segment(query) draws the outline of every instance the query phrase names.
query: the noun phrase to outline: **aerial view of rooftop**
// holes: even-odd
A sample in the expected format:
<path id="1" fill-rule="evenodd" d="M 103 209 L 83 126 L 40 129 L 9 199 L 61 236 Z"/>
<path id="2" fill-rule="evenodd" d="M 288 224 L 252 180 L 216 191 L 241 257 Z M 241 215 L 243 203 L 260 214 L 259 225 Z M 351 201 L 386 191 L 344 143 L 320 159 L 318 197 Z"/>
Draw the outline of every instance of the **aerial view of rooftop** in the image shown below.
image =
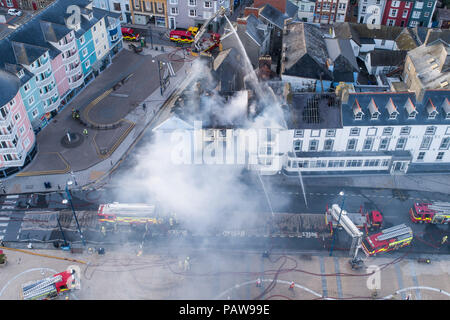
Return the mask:
<path id="1" fill-rule="evenodd" d="M 450 53 L 450 0 L 0 0 L 0 300 L 155 300 L 173 303 L 167 318 L 206 318 L 253 315 L 277 318 L 276 303 L 295 306 L 301 300 L 370 300 L 450 300 Z"/>

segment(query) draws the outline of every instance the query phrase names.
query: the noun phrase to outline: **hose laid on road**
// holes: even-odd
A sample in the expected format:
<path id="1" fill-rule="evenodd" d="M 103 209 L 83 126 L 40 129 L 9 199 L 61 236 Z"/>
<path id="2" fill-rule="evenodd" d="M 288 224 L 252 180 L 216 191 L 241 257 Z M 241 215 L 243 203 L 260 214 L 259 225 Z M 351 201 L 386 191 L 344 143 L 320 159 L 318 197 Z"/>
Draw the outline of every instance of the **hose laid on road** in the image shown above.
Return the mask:
<path id="1" fill-rule="evenodd" d="M 11 248 L 0 246 L 0 249 L 2 249 L 14 251 L 32 255 L 38 256 L 55 259 L 69 261 L 82 264 L 86 264 L 86 262 L 85 261 L 69 258 L 60 257 L 43 254 L 41 254 L 25 250 L 13 248 Z"/>

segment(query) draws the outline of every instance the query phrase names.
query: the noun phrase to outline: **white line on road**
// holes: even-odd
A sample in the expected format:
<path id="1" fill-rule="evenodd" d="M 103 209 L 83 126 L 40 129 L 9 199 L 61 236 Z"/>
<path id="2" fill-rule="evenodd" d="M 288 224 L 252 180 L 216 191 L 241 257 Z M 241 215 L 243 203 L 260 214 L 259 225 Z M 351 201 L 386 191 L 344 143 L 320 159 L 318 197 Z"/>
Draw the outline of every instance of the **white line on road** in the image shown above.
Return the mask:
<path id="1" fill-rule="evenodd" d="M 10 219 L 10 217 L 0 217 L 0 221 L 9 221 Z"/>
<path id="2" fill-rule="evenodd" d="M 7 199 L 18 198 L 19 198 L 19 195 L 10 195 L 6 196 Z"/>
<path id="3" fill-rule="evenodd" d="M 16 207 L 12 206 L 2 206 L 1 209 L 13 209 Z"/>
<path id="4" fill-rule="evenodd" d="M 0 223 L 0 227 L 6 227 L 8 224 L 9 223 Z"/>

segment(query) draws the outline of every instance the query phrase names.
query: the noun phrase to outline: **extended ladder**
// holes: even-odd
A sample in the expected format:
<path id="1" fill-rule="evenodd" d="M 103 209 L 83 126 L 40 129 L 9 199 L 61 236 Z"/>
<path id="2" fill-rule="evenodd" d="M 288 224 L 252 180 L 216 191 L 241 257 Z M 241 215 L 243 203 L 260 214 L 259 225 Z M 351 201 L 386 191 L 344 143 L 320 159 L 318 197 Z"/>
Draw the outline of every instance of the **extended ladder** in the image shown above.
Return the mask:
<path id="1" fill-rule="evenodd" d="M 390 239 L 396 237 L 407 235 L 408 236 L 412 236 L 412 229 L 404 224 L 400 224 L 400 225 L 395 226 L 381 231 L 382 234 L 377 237 L 377 240 L 380 241 Z"/>
<path id="2" fill-rule="evenodd" d="M 450 215 L 450 203 L 444 202 L 436 202 L 428 206 L 429 209 L 434 210 L 442 214 Z"/>
<path id="3" fill-rule="evenodd" d="M 55 283 L 62 281 L 62 276 L 58 274 L 58 276 L 46 278 L 35 283 L 24 285 L 22 289 L 23 291 L 23 298 L 26 300 L 40 299 L 39 298 L 57 294 Z"/>

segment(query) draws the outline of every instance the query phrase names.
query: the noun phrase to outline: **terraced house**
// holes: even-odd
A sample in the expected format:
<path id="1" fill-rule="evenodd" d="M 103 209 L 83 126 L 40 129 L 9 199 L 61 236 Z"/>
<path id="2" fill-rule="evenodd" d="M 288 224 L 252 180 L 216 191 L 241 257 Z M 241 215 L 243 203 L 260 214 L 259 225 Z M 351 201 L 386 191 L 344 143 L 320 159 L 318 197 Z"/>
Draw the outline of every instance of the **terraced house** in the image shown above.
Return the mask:
<path id="1" fill-rule="evenodd" d="M 22 26 L 0 41 L 0 77 L 4 83 L 12 82 L 4 87 L 9 89 L 0 102 L 4 108 L 0 128 L 4 127 L 5 143 L 3 147 L 11 152 L 0 165 L 0 175 L 4 176 L 17 172 L 32 159 L 35 153 L 35 134 L 42 130 L 53 117 L 96 75 L 111 63 L 111 59 L 122 47 L 122 40 L 118 15 L 92 7 L 92 2 L 83 0 L 58 0 L 43 10 Z M 69 16 L 66 12 L 68 6 L 73 4 L 80 6 L 81 16 L 75 24 L 66 24 Z M 13 144 L 16 150 L 11 150 Z"/>
<path id="2" fill-rule="evenodd" d="M 130 7 L 131 11 L 132 23 L 145 25 L 148 24 L 154 25 L 160 27 L 168 27 L 167 14 L 167 5 L 166 0 L 130 0 Z"/>

